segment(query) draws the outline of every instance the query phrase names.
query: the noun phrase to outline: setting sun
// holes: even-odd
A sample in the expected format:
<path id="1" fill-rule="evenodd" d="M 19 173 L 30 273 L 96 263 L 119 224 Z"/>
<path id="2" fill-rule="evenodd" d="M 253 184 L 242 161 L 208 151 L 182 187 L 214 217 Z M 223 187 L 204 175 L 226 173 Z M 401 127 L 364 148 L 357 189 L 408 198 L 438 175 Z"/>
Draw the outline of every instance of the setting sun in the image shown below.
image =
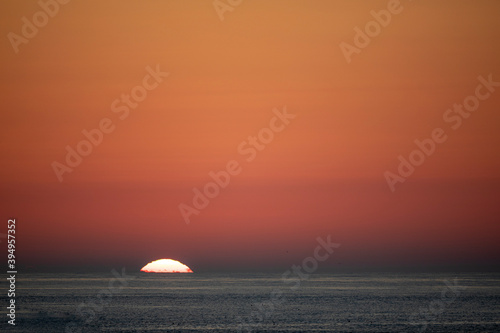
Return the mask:
<path id="1" fill-rule="evenodd" d="M 193 273 L 193 271 L 187 266 L 178 261 L 170 259 L 160 259 L 149 263 L 141 269 L 142 272 L 153 273 Z"/>

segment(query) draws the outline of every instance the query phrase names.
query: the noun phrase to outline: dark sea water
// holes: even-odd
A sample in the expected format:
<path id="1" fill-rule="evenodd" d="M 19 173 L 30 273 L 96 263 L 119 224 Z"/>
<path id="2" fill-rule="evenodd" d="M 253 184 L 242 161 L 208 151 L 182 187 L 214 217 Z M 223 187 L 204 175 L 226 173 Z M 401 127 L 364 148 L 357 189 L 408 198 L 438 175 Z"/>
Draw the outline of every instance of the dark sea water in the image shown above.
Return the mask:
<path id="1" fill-rule="evenodd" d="M 280 274 L 165 274 L 127 273 L 124 279 L 120 268 L 113 273 L 89 274 L 18 274 L 16 297 L 16 326 L 8 325 L 5 311 L 8 299 L 2 294 L 3 321 L 0 326 L 2 332 L 236 332 L 454 332 L 500 332 L 500 274 L 316 274 L 298 279 L 284 280 Z"/>

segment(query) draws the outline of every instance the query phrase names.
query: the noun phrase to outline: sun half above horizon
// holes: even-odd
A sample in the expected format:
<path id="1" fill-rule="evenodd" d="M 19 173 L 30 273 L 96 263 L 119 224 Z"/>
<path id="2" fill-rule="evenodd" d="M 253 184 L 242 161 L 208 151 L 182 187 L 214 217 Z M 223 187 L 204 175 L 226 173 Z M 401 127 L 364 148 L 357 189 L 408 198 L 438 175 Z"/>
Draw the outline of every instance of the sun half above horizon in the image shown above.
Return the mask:
<path id="1" fill-rule="evenodd" d="M 150 262 L 141 269 L 142 272 L 153 273 L 193 273 L 193 271 L 187 266 L 176 260 L 170 259 L 161 259 Z"/>

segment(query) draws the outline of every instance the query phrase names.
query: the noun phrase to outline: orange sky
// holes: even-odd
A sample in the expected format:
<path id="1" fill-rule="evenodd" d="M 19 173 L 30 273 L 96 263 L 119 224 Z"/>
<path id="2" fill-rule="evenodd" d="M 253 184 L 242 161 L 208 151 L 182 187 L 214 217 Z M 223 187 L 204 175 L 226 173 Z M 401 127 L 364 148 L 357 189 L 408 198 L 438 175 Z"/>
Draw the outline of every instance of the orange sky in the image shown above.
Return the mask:
<path id="1" fill-rule="evenodd" d="M 334 241 L 343 245 L 324 266 L 413 266 L 471 264 L 499 266 L 500 252 L 497 237 L 500 227 L 499 86 L 455 131 L 442 118 L 446 110 L 475 92 L 479 75 L 500 82 L 500 3 L 496 1 L 401 1 L 402 11 L 392 16 L 390 24 L 347 63 L 339 43 L 353 44 L 355 26 L 362 28 L 373 18 L 369 11 L 386 9 L 389 1 L 339 1 L 251 0 L 224 13 L 222 22 L 210 1 L 72 1 L 61 6 L 35 36 L 14 48 L 7 35 L 12 32 L 22 37 L 23 17 L 31 21 L 40 8 L 36 1 L 6 1 L 0 3 L 1 100 L 2 216 L 18 218 L 19 260 L 26 266 L 63 265 L 67 264 L 140 267 L 157 258 L 179 259 L 194 270 L 284 267 L 298 263 L 314 249 L 316 237 L 331 234 Z M 207 173 L 223 170 L 229 160 L 237 160 L 243 169 L 187 226 L 178 208 L 180 203 L 192 204 L 193 188 L 201 188 L 211 180 Z M 434 128 L 443 128 L 448 139 L 392 193 L 384 177 L 385 171 L 397 172 L 399 154 L 407 157 L 416 147 L 414 141 L 429 138 Z M 109 118 L 115 128 L 60 183 L 51 165 L 55 161 L 65 164 L 66 146 L 74 148 L 84 137 L 81 130 L 96 129 L 103 118 Z M 296 116 L 250 163 L 237 150 L 238 145 L 269 125 L 274 108 L 283 109 Z M 110 105 L 142 83 L 149 67 L 157 67 L 168 74 L 123 121 Z"/>

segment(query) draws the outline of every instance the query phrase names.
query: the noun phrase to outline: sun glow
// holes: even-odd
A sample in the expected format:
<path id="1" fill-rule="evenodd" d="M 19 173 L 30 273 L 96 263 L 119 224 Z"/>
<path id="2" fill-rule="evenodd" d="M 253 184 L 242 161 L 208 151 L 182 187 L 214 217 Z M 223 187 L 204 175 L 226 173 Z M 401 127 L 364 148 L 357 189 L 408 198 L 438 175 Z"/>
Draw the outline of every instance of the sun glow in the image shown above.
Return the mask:
<path id="1" fill-rule="evenodd" d="M 149 263 L 141 269 L 142 272 L 153 273 L 193 273 L 193 271 L 187 266 L 178 261 L 170 259 L 160 259 Z"/>

